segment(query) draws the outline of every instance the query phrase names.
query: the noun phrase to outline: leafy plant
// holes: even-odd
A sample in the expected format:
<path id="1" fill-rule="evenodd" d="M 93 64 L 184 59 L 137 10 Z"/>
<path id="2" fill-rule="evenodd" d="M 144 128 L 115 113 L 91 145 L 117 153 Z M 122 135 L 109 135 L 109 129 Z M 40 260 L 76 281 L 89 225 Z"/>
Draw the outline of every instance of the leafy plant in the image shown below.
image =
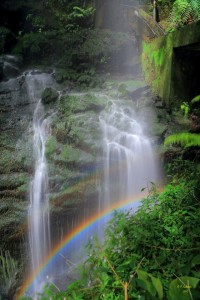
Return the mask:
<path id="1" fill-rule="evenodd" d="M 183 102 L 180 107 L 180 108 L 183 113 L 183 115 L 187 118 L 189 114 L 190 108 L 188 103 L 187 102 Z"/>
<path id="2" fill-rule="evenodd" d="M 188 147 L 196 146 L 200 147 L 200 135 L 198 134 L 191 133 L 185 132 L 187 133 L 181 133 L 173 134 L 169 136 L 165 139 L 164 144 L 165 146 L 171 144 L 179 144 L 187 148 Z"/>
<path id="3" fill-rule="evenodd" d="M 177 0 L 173 3 L 172 10 L 172 11 L 169 17 L 169 30 L 172 30 L 178 27 L 180 27 L 184 25 L 186 25 L 194 21 L 196 21 L 200 19 L 200 2 L 197 0 Z"/>
<path id="4" fill-rule="evenodd" d="M 0 295 L 5 296 L 3 297 L 10 296 L 13 292 L 14 288 L 16 287 L 18 270 L 18 265 L 15 259 L 11 257 L 11 255 L 9 251 L 4 251 L 6 252 L 1 251 L 0 256 L 0 280 L 1 278 L 0 287 Z"/>
<path id="5" fill-rule="evenodd" d="M 175 300 L 179 299 L 188 300 L 190 299 L 197 300 L 200 292 L 199 285 L 200 275 L 199 271 L 200 261 L 199 251 L 200 247 L 199 238 L 200 219 L 199 198 L 200 189 L 199 180 L 199 170 L 192 165 L 188 170 L 187 177 L 179 177 L 166 186 L 162 193 L 157 192 L 155 185 L 149 191 L 149 196 L 143 200 L 141 205 L 136 213 L 123 211 L 114 213 L 112 220 L 108 224 L 105 236 L 105 241 L 102 246 L 97 239 L 91 239 L 87 246 L 89 256 L 82 266 L 77 266 L 80 276 L 80 278 L 72 283 L 65 291 L 58 291 L 54 285 L 46 288 L 39 298 L 43 300 L 51 298 L 56 300 L 65 298 L 71 300 L 86 300 L 91 299 L 98 300 L 102 299 L 109 300 L 125 300 L 128 294 L 129 299 L 137 299 L 139 298 L 147 300 L 160 299 Z"/>
<path id="6" fill-rule="evenodd" d="M 200 102 L 200 95 L 195 96 L 191 101 L 191 104 L 194 104 Z"/>

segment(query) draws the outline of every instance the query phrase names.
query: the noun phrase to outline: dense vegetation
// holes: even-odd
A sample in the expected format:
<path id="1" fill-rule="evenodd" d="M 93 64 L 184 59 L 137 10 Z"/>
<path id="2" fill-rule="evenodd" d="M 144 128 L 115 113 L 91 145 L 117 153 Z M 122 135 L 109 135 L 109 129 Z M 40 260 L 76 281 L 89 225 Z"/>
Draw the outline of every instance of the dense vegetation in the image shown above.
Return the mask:
<path id="1" fill-rule="evenodd" d="M 199 204 L 200 184 L 199 180 L 200 170 L 194 163 L 177 159 L 172 163 L 168 165 L 168 174 L 171 180 L 165 187 L 163 193 L 158 193 L 154 184 L 149 191 L 149 196 L 143 200 L 141 206 L 136 214 L 129 212 L 116 212 L 107 227 L 105 240 L 102 246 L 96 239 L 88 243 L 88 259 L 78 269 L 81 274 L 80 278 L 68 287 L 66 291 L 58 292 L 54 285 L 46 289 L 39 299 L 47 299 L 51 297 L 56 300 L 65 298 L 70 299 L 125 299 L 125 291 L 127 287 L 129 299 L 167 299 L 171 300 L 184 299 L 199 299 L 200 288 L 199 284 L 200 278 L 200 258 L 199 254 L 200 244 L 198 237 L 200 233 L 200 213 Z"/>

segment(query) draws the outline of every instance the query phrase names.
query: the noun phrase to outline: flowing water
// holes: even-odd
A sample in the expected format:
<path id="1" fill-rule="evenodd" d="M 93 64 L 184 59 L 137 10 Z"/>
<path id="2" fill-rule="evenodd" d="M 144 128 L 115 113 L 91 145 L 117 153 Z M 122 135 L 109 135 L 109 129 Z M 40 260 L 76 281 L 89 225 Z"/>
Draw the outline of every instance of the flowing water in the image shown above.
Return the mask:
<path id="1" fill-rule="evenodd" d="M 49 86 L 52 80 L 50 76 L 46 74 L 39 74 L 33 75 L 30 73 L 26 75 L 26 83 L 29 99 L 29 101 L 36 102 L 36 107 L 33 116 L 33 149 L 35 165 L 35 169 L 34 176 L 30 184 L 30 195 L 29 218 L 29 241 L 31 260 L 31 271 L 35 272 L 39 267 L 44 258 L 49 252 L 51 248 L 50 225 L 49 208 L 48 185 L 48 168 L 45 156 L 45 146 L 50 130 L 50 117 L 46 116 L 41 100 L 41 94 L 45 87 Z M 38 282 L 35 282 L 34 291 L 38 292 L 41 283 L 39 279 Z"/>
<path id="2" fill-rule="evenodd" d="M 144 134 L 141 126 L 137 120 L 137 116 L 133 109 L 129 106 L 125 105 L 124 101 L 110 99 L 108 110 L 100 116 L 100 124 L 103 135 L 103 154 L 104 170 L 102 198 L 101 207 L 109 206 L 114 202 L 124 200 L 140 193 L 141 189 L 147 187 L 150 182 L 158 182 L 158 171 L 156 158 L 149 139 Z"/>
<path id="3" fill-rule="evenodd" d="M 138 114 L 134 111 L 133 102 L 126 103 L 125 100 L 113 99 L 103 94 L 94 94 L 97 96 L 107 98 L 107 105 L 104 111 L 99 114 L 99 126 L 102 138 L 101 142 L 102 154 L 101 158 L 102 164 L 102 175 L 96 187 L 99 192 L 99 198 L 95 206 L 97 211 L 103 211 L 115 203 L 124 201 L 128 198 L 133 199 L 136 194 L 139 194 L 142 188 L 147 187 L 150 181 L 156 183 L 158 180 L 158 172 L 157 161 L 150 140 L 144 135 L 143 130 L 138 120 Z M 30 73 L 26 75 L 26 84 L 30 102 L 34 102 L 36 106 L 33 116 L 33 142 L 35 166 L 35 170 L 33 178 L 30 184 L 29 230 L 29 238 L 31 261 L 31 271 L 34 273 L 51 250 L 50 218 L 49 213 L 48 167 L 45 155 L 45 146 L 50 130 L 50 117 L 47 117 L 40 99 L 42 90 L 52 84 L 51 78 L 48 74 L 31 75 Z M 76 240 L 72 247 L 65 252 L 60 252 L 60 260 L 56 262 L 56 273 L 63 276 L 68 272 L 68 276 L 71 271 L 71 267 L 66 273 L 66 266 L 62 257 L 66 257 L 71 260 L 76 256 L 76 262 L 81 260 L 84 253 L 83 249 L 89 238 L 97 233 L 101 238 L 105 223 L 110 217 L 100 220 L 96 227 L 90 228 Z M 85 221 L 95 214 L 94 207 L 90 208 L 87 203 L 86 206 L 82 211 L 78 211 L 73 217 L 66 216 L 66 224 L 62 224 L 64 230 L 66 233 L 65 227 L 71 227 L 71 232 L 82 223 L 85 215 Z M 42 287 L 46 280 L 47 274 L 59 287 L 60 281 L 55 277 L 55 273 L 49 269 L 42 273 L 42 277 L 36 279 L 31 289 L 31 296 L 42 290 Z M 66 285 L 66 276 L 63 283 Z M 132 204 L 133 208 L 138 205 Z"/>

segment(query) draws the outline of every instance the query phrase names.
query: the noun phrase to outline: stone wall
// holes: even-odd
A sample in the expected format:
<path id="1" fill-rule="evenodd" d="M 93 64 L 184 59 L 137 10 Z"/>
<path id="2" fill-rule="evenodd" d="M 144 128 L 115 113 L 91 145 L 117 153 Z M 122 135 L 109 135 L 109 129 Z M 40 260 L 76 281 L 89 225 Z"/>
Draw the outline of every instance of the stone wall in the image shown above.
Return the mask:
<path id="1" fill-rule="evenodd" d="M 143 69 L 147 83 L 151 86 L 153 92 L 161 97 L 163 102 L 169 107 L 169 106 L 173 105 L 173 100 L 182 102 L 192 100 L 190 99 L 183 99 L 182 96 L 188 98 L 195 96 L 193 93 L 198 93 L 198 86 L 193 87 L 192 84 L 194 77 L 198 77 L 197 69 L 200 61 L 200 22 L 197 22 L 184 27 L 166 35 L 149 41 L 144 41 L 142 47 L 142 59 Z M 187 94 L 187 85 L 189 85 L 193 92 Z M 179 52 L 186 53 L 180 58 Z M 193 70 L 192 73 L 187 72 L 188 69 Z M 179 86 L 178 82 L 183 81 Z M 187 68 L 188 63 L 189 67 Z"/>

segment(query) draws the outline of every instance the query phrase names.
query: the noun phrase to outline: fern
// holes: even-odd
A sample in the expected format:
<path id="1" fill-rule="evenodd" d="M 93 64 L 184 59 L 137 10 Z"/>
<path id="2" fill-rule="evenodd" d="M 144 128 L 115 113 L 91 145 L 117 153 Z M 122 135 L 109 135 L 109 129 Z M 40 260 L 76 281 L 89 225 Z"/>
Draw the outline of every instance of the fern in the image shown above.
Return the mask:
<path id="1" fill-rule="evenodd" d="M 189 147 L 196 146 L 200 147 L 200 136 L 199 134 L 189 133 L 177 133 L 179 134 L 174 134 L 169 136 L 165 139 L 164 144 L 165 146 L 171 144 L 179 144 L 184 147 L 186 148 Z"/>
<path id="2" fill-rule="evenodd" d="M 16 284 L 16 279 L 18 271 L 18 265 L 15 259 L 11 257 L 11 256 L 9 251 L 2 252 L 1 250 L 0 255 L 0 290 L 6 295 L 10 295 L 11 291 Z"/>
<path id="3" fill-rule="evenodd" d="M 191 104 L 196 104 L 194 103 L 200 102 L 200 95 L 199 95 L 195 97 L 191 100 Z"/>
<path id="4" fill-rule="evenodd" d="M 191 5 L 194 17 L 195 17 L 195 21 L 196 20 L 200 19 L 200 4 L 199 0 L 191 0 L 190 3 L 191 1 Z"/>
<path id="5" fill-rule="evenodd" d="M 176 0 L 173 5 L 171 15 L 170 13 L 169 20 L 168 20 L 170 24 L 169 26 L 169 30 L 174 29 L 177 27 L 179 27 L 190 23 L 194 21 L 196 21 L 200 19 L 200 1 L 198 0 Z"/>

